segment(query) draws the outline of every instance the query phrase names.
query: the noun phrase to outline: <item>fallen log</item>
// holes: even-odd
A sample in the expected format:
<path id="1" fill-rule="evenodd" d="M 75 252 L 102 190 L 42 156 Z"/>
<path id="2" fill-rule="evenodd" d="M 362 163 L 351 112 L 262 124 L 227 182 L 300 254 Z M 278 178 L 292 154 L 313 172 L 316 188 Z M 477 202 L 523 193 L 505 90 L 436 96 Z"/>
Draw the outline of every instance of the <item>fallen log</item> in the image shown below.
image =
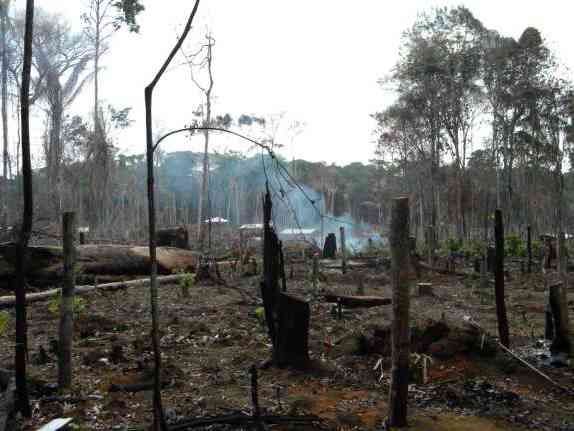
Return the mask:
<path id="1" fill-rule="evenodd" d="M 140 279 L 118 282 L 95 285 L 90 285 L 76 286 L 75 291 L 75 295 L 82 295 L 93 291 L 97 289 L 104 290 L 117 290 L 132 287 L 144 287 L 149 285 L 150 279 L 146 278 L 144 279 Z M 51 299 L 56 295 L 60 294 L 61 288 L 57 288 L 35 293 L 27 294 L 26 299 L 27 303 L 38 302 Z M 176 275 L 161 276 L 157 278 L 159 284 L 173 283 L 188 275 L 184 274 L 174 274 Z M 0 299 L 0 309 L 12 307 L 15 305 L 15 296 L 2 296 Z"/>
<path id="2" fill-rule="evenodd" d="M 421 261 L 419 261 L 419 267 L 424 270 L 433 271 L 441 274 L 461 276 L 464 277 L 476 278 L 476 279 L 480 278 L 480 274 L 470 272 L 466 272 L 453 270 L 442 268 L 435 267 Z"/>
<path id="3" fill-rule="evenodd" d="M 188 419 L 170 426 L 170 431 L 180 431 L 212 425 L 229 425 L 242 426 L 255 425 L 259 422 L 270 424 L 276 424 L 309 425 L 315 423 L 320 423 L 324 421 L 318 416 L 298 416 L 264 415 L 257 417 L 241 413 L 232 414 L 192 419 Z"/>
<path id="4" fill-rule="evenodd" d="M 330 303 L 334 303 L 339 304 L 347 308 L 365 308 L 381 306 L 385 305 L 389 305 L 393 302 L 390 298 L 386 298 L 377 296 L 359 296 L 339 295 L 330 293 L 324 294 L 324 301 Z"/>
<path id="5" fill-rule="evenodd" d="M 82 245 L 77 247 L 76 270 L 77 268 L 78 279 L 91 282 L 95 276 L 133 276 L 149 274 L 150 263 L 148 247 L 112 245 Z M 29 250 L 29 268 L 27 274 L 28 283 L 38 286 L 57 283 L 63 280 L 63 251 L 61 247 L 43 246 L 31 246 Z M 157 253 L 158 273 L 164 275 L 171 274 L 178 271 L 194 271 L 199 261 L 199 255 L 191 251 L 172 247 L 157 247 Z M 16 254 L 16 248 L 14 243 L 0 245 L 0 287 L 4 284 L 10 285 L 13 278 Z"/>

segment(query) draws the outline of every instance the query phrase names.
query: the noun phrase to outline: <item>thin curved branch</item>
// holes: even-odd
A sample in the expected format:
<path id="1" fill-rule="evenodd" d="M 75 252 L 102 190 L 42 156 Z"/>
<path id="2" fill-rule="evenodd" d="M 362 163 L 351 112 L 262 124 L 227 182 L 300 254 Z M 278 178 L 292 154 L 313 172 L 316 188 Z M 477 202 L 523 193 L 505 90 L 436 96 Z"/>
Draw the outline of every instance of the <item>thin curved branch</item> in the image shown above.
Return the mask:
<path id="1" fill-rule="evenodd" d="M 205 127 L 197 126 L 199 127 L 192 126 L 194 127 L 187 127 L 171 131 L 164 135 L 159 138 L 153 147 L 153 151 L 155 151 L 161 142 L 165 139 L 173 135 L 184 132 L 205 131 L 217 131 L 230 134 L 236 136 L 253 144 L 267 151 L 272 158 L 276 158 L 275 154 L 271 148 L 267 145 L 257 141 L 251 138 L 234 131 L 228 129 L 217 127 Z"/>

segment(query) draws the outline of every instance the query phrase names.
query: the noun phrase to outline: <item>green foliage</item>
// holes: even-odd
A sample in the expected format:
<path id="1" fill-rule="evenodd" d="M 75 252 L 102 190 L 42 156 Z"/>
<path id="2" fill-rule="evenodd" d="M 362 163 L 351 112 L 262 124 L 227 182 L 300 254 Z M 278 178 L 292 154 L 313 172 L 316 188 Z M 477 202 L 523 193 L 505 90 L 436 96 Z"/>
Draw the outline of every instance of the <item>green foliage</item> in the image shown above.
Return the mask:
<path id="1" fill-rule="evenodd" d="M 447 252 L 457 252 L 461 251 L 463 247 L 463 241 L 456 238 L 449 238 L 445 241 L 443 249 L 444 248 L 445 248 Z"/>
<path id="2" fill-rule="evenodd" d="M 519 236 L 514 234 L 510 234 L 505 237 L 505 256 L 521 257 L 525 257 L 527 255 L 526 244 Z"/>
<path id="3" fill-rule="evenodd" d="M 464 243 L 464 244 L 461 250 L 465 255 L 472 257 L 476 257 L 481 256 L 485 253 L 486 245 L 484 241 L 477 239 L 473 239 Z"/>
<path id="4" fill-rule="evenodd" d="M 2 335 L 6 329 L 8 325 L 10 318 L 10 314 L 7 312 L 0 312 L 0 335 Z"/>
<path id="5" fill-rule="evenodd" d="M 255 310 L 255 315 L 258 320 L 261 324 L 264 324 L 265 322 L 265 311 L 264 307 L 257 307 Z"/>
<path id="6" fill-rule="evenodd" d="M 195 281 L 194 277 L 192 273 L 188 273 L 184 271 L 180 271 L 179 273 L 183 275 L 182 276 L 179 280 L 178 284 L 180 291 L 182 297 L 189 297 L 189 293 L 192 288 L 193 288 Z"/>
<path id="7" fill-rule="evenodd" d="M 59 294 L 54 295 L 48 304 L 48 308 L 49 312 L 55 316 L 58 316 L 60 313 L 61 293 L 57 293 Z M 85 300 L 79 297 L 75 296 L 73 302 L 73 312 L 75 317 L 78 317 L 85 309 L 87 305 Z"/>

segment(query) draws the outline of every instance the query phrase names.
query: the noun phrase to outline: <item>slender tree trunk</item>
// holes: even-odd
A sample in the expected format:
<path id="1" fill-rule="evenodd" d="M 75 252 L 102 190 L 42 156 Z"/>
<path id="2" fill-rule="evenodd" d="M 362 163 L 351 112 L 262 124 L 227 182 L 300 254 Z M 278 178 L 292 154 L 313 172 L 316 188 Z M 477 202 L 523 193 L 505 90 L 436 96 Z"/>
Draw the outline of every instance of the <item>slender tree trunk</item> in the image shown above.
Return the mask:
<path id="1" fill-rule="evenodd" d="M 7 194 L 8 176 L 8 163 L 9 159 L 8 142 L 8 95 L 7 88 L 8 84 L 7 79 L 8 63 L 6 38 L 8 13 L 10 1 L 6 0 L 0 4 L 1 11 L 0 14 L 1 48 L 2 52 L 1 81 L 2 124 L 3 142 L 3 181 L 0 181 L 0 225 L 4 224 L 8 225 L 8 215 L 9 207 Z"/>
<path id="2" fill-rule="evenodd" d="M 145 89 L 146 127 L 146 145 L 147 185 L 148 211 L 149 223 L 148 227 L 149 239 L 149 249 L 151 265 L 150 272 L 150 296 L 152 319 L 152 343 L 154 354 L 154 420 L 153 431 L 167 431 L 167 424 L 164 416 L 161 397 L 161 354 L 159 342 L 159 318 L 157 298 L 158 294 L 157 271 L 156 230 L 156 221 L 154 187 L 154 154 L 155 148 L 153 140 L 152 101 L 154 88 L 175 56 L 189 32 L 200 2 L 196 0 L 194 7 L 189 17 L 183 32 L 166 60 L 152 81 Z"/>
<path id="3" fill-rule="evenodd" d="M 393 309 L 392 332 L 392 359 L 391 382 L 389 397 L 389 425 L 393 427 L 402 427 L 407 425 L 407 413 L 409 354 L 409 295 L 410 261 L 409 238 L 409 198 L 396 198 L 394 202 L 391 220 L 391 233 L 392 282 L 393 292 L 392 297 Z"/>
<path id="4" fill-rule="evenodd" d="M 205 236 L 202 226 L 202 219 L 205 213 L 204 208 L 208 200 L 209 186 L 209 130 L 205 129 L 204 132 L 204 143 L 203 166 L 201 188 L 201 192 L 199 197 L 198 220 L 198 238 L 200 249 L 203 249 Z M 210 35 L 206 38 L 208 39 L 207 52 L 207 67 L 209 78 L 209 82 L 207 90 L 205 91 L 206 105 L 206 114 L 204 127 L 209 127 L 211 124 L 211 96 L 214 83 L 212 71 L 212 49 L 213 43 Z"/>
<path id="5" fill-rule="evenodd" d="M 74 307 L 75 273 L 75 243 L 74 245 L 76 227 L 75 216 L 74 212 L 67 212 L 63 214 L 63 243 L 64 265 L 64 283 L 61 292 L 60 315 L 58 355 L 58 385 L 60 389 L 70 388 L 72 381 L 72 350 Z"/>
<path id="6" fill-rule="evenodd" d="M 506 311 L 505 298 L 504 273 L 504 232 L 502 214 L 501 210 L 497 209 L 495 212 L 495 237 L 496 257 L 494 274 L 495 276 L 495 294 L 496 306 L 498 325 L 498 329 L 500 341 L 506 348 L 510 348 L 508 323 Z"/>
<path id="7" fill-rule="evenodd" d="M 29 109 L 29 97 L 32 51 L 34 8 L 34 0 L 26 0 L 26 10 L 24 44 L 24 53 L 21 86 L 21 118 L 22 136 L 21 140 L 22 148 L 22 172 L 24 205 L 20 235 L 17 250 L 16 275 L 16 324 L 15 371 L 16 375 L 17 409 L 25 417 L 31 417 L 31 412 L 27 387 L 26 369 L 27 355 L 27 327 L 26 304 L 26 284 L 27 250 L 32 228 L 33 216 L 33 191 L 30 146 Z"/>

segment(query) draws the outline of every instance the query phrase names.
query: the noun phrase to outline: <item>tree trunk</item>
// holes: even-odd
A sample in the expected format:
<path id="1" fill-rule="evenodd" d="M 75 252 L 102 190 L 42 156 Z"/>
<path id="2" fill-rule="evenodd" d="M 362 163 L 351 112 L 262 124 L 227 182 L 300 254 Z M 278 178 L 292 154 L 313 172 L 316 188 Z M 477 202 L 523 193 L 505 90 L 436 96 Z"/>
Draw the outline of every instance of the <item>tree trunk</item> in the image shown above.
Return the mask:
<path id="1" fill-rule="evenodd" d="M 22 171 L 24 206 L 19 241 L 17 247 L 16 276 L 16 331 L 15 364 L 17 403 L 16 408 L 24 417 L 29 418 L 31 413 L 27 387 L 26 367 L 27 353 L 26 281 L 27 259 L 27 249 L 32 230 L 33 216 L 33 192 L 30 144 L 29 111 L 29 96 L 32 54 L 33 27 L 34 13 L 34 0 L 26 0 L 26 10 L 24 44 L 24 53 L 21 86 L 21 118 L 22 136 L 21 140 L 22 152 Z"/>
<path id="2" fill-rule="evenodd" d="M 392 334 L 392 358 L 391 381 L 389 396 L 389 425 L 395 427 L 407 426 L 408 371 L 409 365 L 409 283 L 410 273 L 409 226 L 409 198 L 395 198 L 391 220 L 390 238 L 392 262 L 392 285 L 393 289 L 392 300 L 393 307 Z"/>
<path id="3" fill-rule="evenodd" d="M 63 238 L 64 260 L 64 283 L 61 292 L 60 315 L 58 352 L 58 385 L 61 390 L 70 387 L 72 382 L 72 347 L 74 310 L 75 270 L 75 246 L 74 242 L 75 232 L 75 214 L 72 212 L 66 212 L 63 216 Z"/>
<path id="4" fill-rule="evenodd" d="M 3 1 L 0 5 L 0 21 L 1 41 L 0 41 L 2 53 L 1 80 L 2 125 L 3 141 L 3 181 L 0 181 L 0 225 L 9 225 L 8 214 L 9 210 L 7 193 L 8 189 L 8 162 L 9 158 L 8 143 L 8 85 L 7 78 L 8 65 L 6 36 L 7 30 L 8 11 L 10 3 L 9 1 Z"/>
<path id="5" fill-rule="evenodd" d="M 528 255 L 528 273 L 531 274 L 532 272 L 532 229 L 529 225 L 526 229 L 526 248 Z"/>
<path id="6" fill-rule="evenodd" d="M 568 303 L 566 293 L 563 282 L 559 282 L 549 287 L 549 304 L 551 308 L 554 332 L 554 336 L 550 348 L 551 353 L 554 355 L 561 353 L 568 355 L 572 354 L 573 348 L 568 311 Z"/>
<path id="7" fill-rule="evenodd" d="M 341 258 L 342 262 L 341 268 L 343 274 L 346 274 L 347 266 L 346 250 L 345 233 L 345 229 L 342 225 L 340 228 L 341 254 Z"/>
<path id="8" fill-rule="evenodd" d="M 496 308 L 498 324 L 498 329 L 500 341 L 506 348 L 510 348 L 508 323 L 506 311 L 505 298 L 504 273 L 504 231 L 501 210 L 497 209 L 495 212 L 495 247 L 496 251 L 495 256 L 496 261 L 495 262 L 494 272 L 495 280 L 495 292 Z"/>

